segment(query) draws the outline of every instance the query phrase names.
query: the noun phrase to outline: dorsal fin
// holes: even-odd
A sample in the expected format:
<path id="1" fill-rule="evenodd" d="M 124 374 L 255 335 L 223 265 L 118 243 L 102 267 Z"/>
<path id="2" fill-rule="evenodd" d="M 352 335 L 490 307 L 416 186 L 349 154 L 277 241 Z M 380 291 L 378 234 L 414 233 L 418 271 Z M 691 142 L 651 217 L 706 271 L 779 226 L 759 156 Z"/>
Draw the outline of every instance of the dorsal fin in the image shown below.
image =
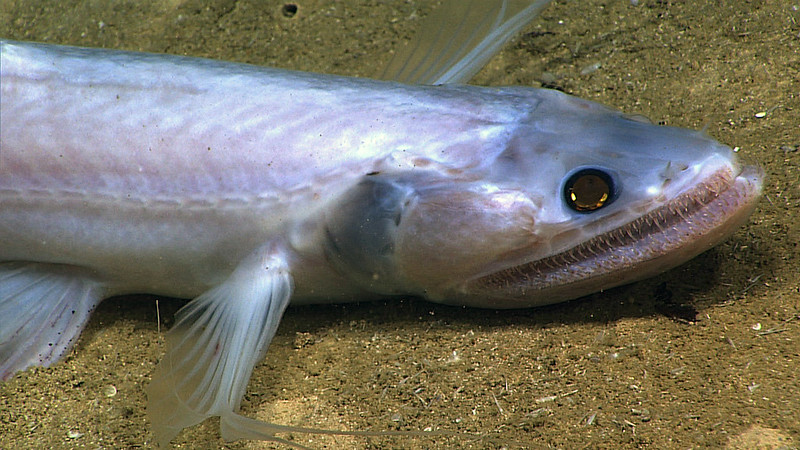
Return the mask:
<path id="1" fill-rule="evenodd" d="M 523 27 L 539 14 L 551 0 L 447 0 L 425 19 L 415 37 L 406 45 L 399 49 L 378 78 L 412 84 L 426 84 L 433 85 L 466 83 Z"/>

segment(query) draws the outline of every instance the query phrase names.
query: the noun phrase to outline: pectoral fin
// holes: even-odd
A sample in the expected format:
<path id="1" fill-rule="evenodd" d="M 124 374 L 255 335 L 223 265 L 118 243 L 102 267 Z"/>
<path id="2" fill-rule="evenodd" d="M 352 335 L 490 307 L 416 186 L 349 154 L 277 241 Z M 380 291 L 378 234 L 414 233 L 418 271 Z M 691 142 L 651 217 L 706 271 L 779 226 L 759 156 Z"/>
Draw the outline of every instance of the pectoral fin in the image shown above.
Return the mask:
<path id="1" fill-rule="evenodd" d="M 148 415 L 159 444 L 164 446 L 184 428 L 198 423 L 212 416 L 220 416 L 222 420 L 222 435 L 227 441 L 243 437 L 236 431 L 231 429 L 226 422 L 235 421 L 240 402 L 255 364 L 261 359 L 276 331 L 280 320 L 292 294 L 293 286 L 285 258 L 277 252 L 263 249 L 245 259 L 223 283 L 199 296 L 179 311 L 176 323 L 166 335 L 167 353 L 158 366 L 148 389 Z"/>
<path id="2" fill-rule="evenodd" d="M 104 290 L 99 282 L 93 279 L 86 270 L 75 266 L 29 262 L 10 262 L 0 264 L 0 380 L 6 379 L 17 372 L 34 365 L 46 366 L 56 361 L 72 347 L 84 326 L 91 312 L 103 298 Z"/>

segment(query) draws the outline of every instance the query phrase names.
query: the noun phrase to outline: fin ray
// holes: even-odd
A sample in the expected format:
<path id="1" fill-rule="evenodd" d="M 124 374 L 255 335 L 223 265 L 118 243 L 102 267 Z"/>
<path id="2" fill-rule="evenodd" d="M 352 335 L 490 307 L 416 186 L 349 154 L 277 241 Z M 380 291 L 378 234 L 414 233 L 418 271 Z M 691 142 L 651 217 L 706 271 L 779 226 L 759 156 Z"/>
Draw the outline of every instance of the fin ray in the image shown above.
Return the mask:
<path id="1" fill-rule="evenodd" d="M 46 366 L 58 360 L 73 346 L 88 319 L 90 313 L 103 298 L 104 288 L 81 268 L 73 266 L 30 262 L 9 262 L 0 264 L 0 380 L 5 379 L 17 372 L 34 365 Z"/>
<path id="2" fill-rule="evenodd" d="M 196 298 L 179 311 L 176 323 L 167 334 L 167 353 L 158 366 L 148 389 L 148 415 L 158 442 L 164 446 L 183 429 L 213 416 L 225 417 L 235 415 L 255 364 L 260 361 L 276 331 L 282 314 L 289 302 L 293 288 L 287 265 L 282 256 L 260 249 L 242 262 L 224 282 Z M 222 435 L 227 440 L 239 438 L 237 432 Z"/>
<path id="3" fill-rule="evenodd" d="M 425 19 L 412 41 L 398 51 L 378 78 L 414 84 L 428 84 L 433 85 L 466 83 L 522 28 L 535 18 L 551 0 L 455 0 L 444 2 Z"/>

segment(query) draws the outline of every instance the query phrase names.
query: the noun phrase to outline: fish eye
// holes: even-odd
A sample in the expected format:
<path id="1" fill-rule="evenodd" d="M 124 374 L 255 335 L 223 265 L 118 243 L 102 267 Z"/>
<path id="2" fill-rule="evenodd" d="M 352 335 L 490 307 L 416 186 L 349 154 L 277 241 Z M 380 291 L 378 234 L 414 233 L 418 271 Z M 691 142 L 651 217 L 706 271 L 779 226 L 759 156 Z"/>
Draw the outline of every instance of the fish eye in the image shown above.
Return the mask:
<path id="1" fill-rule="evenodd" d="M 611 175 L 601 170 L 588 168 L 577 171 L 570 176 L 564 186 L 563 195 L 567 204 L 572 210 L 583 213 L 593 212 L 611 203 L 614 199 L 615 190 L 613 181 Z"/>

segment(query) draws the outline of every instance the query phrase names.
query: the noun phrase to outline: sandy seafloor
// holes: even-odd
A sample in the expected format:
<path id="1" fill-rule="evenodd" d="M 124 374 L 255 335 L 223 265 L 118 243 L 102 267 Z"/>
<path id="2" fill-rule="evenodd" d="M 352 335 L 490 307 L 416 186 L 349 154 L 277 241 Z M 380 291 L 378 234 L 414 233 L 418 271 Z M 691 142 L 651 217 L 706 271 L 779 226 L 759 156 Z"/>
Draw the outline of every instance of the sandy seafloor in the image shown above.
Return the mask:
<path id="1" fill-rule="evenodd" d="M 256 368 L 243 403 L 243 413 L 279 423 L 345 430 L 454 430 L 455 436 L 361 438 L 294 434 L 282 436 L 313 448 L 678 448 L 796 446 L 800 440 L 800 66 L 800 1 L 760 0 L 730 2 L 661 0 L 561 1 L 552 5 L 476 77 L 474 84 L 539 86 L 542 79 L 553 87 L 670 125 L 701 129 L 738 150 L 742 158 L 766 168 L 765 195 L 748 224 L 723 244 L 680 267 L 655 278 L 552 307 L 517 311 L 491 311 L 441 306 L 406 298 L 358 304 L 290 308 L 263 363 Z M 431 6 L 430 2 L 299 0 L 294 18 L 282 15 L 283 2 L 246 0 L 138 2 L 0 0 L 0 35 L 5 38 L 202 56 L 310 71 L 367 76 L 376 72 L 396 47 L 409 38 Z M 145 413 L 145 387 L 164 349 L 162 335 L 182 301 L 159 298 L 160 332 L 156 318 L 156 297 L 138 296 L 108 300 L 95 313 L 77 346 L 62 363 L 23 372 L 0 386 L 0 437 L 3 448 L 151 448 L 155 444 Z M 274 444 L 220 441 L 217 421 L 211 420 L 182 432 L 173 444 L 182 448 L 275 448 Z M 598 62 L 598 70 L 583 71 Z"/>

